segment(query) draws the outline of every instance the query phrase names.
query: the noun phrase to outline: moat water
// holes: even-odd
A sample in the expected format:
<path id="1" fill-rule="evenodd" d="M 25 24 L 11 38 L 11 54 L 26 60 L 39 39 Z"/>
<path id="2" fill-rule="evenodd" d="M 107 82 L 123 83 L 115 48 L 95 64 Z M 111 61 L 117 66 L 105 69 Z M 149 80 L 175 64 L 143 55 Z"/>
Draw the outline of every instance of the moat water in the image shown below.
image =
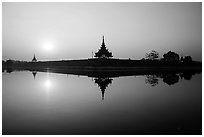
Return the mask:
<path id="1" fill-rule="evenodd" d="M 51 135 L 62 134 L 66 135 L 73 134 L 92 134 L 96 135 L 105 134 L 125 134 L 130 135 L 145 134 L 202 134 L 202 74 L 196 74 L 189 78 L 183 78 L 177 75 L 168 79 L 168 77 L 163 78 L 152 75 L 146 76 L 132 76 L 113 78 L 93 78 L 85 76 L 71 75 L 52 73 L 40 72 L 21 71 L 8 73 L 2 72 L 2 130 L 3 134 L 53 134 Z"/>

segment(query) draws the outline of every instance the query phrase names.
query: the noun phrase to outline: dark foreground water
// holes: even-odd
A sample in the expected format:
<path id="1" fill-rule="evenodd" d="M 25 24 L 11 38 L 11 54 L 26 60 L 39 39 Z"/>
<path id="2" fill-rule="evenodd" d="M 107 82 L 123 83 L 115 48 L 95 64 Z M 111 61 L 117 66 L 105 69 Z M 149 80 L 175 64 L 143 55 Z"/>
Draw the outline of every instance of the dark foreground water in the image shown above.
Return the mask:
<path id="1" fill-rule="evenodd" d="M 201 74 L 196 74 L 189 78 L 175 77 L 160 78 L 154 75 L 144 76 L 133 76 L 114 78 L 92 78 L 85 76 L 69 75 L 53 73 L 37 72 L 37 74 L 26 71 L 21 72 L 3 73 L 2 97 L 3 101 L 2 112 L 2 118 L 3 122 L 2 128 L 3 134 L 94 134 L 98 135 L 103 134 L 186 134 L 201 134 L 202 122 L 202 78 Z"/>

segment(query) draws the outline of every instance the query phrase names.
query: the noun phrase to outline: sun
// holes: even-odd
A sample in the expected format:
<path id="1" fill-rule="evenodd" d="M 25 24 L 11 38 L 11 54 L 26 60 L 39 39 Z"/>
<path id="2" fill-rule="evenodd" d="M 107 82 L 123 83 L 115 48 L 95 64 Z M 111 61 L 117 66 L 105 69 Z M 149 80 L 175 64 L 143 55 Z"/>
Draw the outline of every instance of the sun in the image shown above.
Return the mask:
<path id="1" fill-rule="evenodd" d="M 48 52 L 52 51 L 53 49 L 53 44 L 48 42 L 43 44 L 43 49 Z"/>

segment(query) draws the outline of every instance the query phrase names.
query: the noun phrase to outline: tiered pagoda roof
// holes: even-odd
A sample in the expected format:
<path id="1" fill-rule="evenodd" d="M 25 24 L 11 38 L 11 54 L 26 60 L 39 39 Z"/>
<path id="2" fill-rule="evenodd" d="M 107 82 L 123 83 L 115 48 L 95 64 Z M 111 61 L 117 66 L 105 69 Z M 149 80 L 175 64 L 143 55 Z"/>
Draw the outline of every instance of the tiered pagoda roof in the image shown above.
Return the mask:
<path id="1" fill-rule="evenodd" d="M 37 60 L 35 56 L 35 53 L 34 56 L 32 60 L 32 62 L 37 62 Z"/>
<path id="2" fill-rule="evenodd" d="M 108 58 L 113 57 L 111 51 L 110 53 L 106 47 L 104 40 L 104 35 L 103 37 L 103 41 L 101 46 L 99 50 L 97 51 L 99 52 L 96 52 L 94 57 L 101 58 Z"/>

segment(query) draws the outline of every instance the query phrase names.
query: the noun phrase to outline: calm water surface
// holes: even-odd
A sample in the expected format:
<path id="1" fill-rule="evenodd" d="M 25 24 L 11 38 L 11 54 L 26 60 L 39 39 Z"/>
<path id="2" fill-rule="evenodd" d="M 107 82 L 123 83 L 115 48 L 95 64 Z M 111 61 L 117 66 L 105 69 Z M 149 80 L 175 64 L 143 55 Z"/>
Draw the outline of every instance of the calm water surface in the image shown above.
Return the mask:
<path id="1" fill-rule="evenodd" d="M 160 77 L 155 84 L 148 84 L 148 80 L 146 76 L 132 76 L 109 79 L 106 83 L 103 78 L 99 80 L 85 76 L 69 75 L 53 73 L 37 72 L 34 79 L 32 72 L 26 71 L 20 71 L 22 72 L 3 73 L 3 79 L 2 93 L 3 105 L 2 109 L 3 124 L 2 128 L 3 134 L 201 134 L 202 122 L 202 81 L 201 74 L 194 75 L 191 80 L 179 79 L 179 82 L 172 84 L 166 84 Z M 102 89 L 105 87 L 104 99 L 102 96 Z"/>

